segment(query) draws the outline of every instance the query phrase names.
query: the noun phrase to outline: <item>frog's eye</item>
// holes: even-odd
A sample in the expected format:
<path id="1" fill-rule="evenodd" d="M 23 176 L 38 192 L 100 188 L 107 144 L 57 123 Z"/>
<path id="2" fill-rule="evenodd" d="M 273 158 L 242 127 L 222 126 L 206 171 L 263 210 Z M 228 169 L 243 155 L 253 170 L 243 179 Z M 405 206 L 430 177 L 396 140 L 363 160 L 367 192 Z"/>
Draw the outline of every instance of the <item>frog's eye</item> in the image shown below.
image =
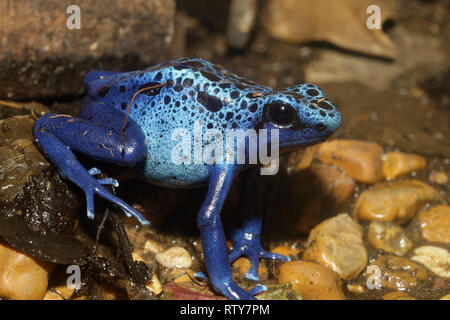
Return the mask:
<path id="1" fill-rule="evenodd" d="M 295 110 L 290 105 L 280 102 L 276 102 L 265 105 L 265 109 L 266 113 L 268 119 L 267 120 L 271 122 L 280 127 L 286 128 L 292 126 L 296 122 L 297 116 Z"/>

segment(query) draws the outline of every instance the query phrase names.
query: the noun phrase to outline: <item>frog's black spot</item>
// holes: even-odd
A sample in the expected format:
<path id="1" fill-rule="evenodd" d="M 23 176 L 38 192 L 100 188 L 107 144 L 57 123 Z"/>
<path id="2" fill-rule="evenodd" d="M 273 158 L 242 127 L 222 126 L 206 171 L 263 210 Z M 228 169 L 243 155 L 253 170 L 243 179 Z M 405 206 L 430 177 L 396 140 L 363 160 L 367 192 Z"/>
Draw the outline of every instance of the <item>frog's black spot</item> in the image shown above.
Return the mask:
<path id="1" fill-rule="evenodd" d="M 151 89 L 147 89 L 142 92 L 142 93 L 147 95 L 148 96 L 153 96 L 158 95 L 162 88 L 160 85 L 160 87 L 156 87 Z M 141 90 L 147 87 L 153 87 L 160 84 L 161 83 L 155 82 L 149 82 L 139 86 L 139 90 Z"/>
<path id="2" fill-rule="evenodd" d="M 175 106 L 178 108 L 180 106 L 180 102 L 178 101 L 176 101 Z"/>
<path id="3" fill-rule="evenodd" d="M 241 103 L 241 109 L 245 109 L 247 107 L 247 103 L 244 99 Z"/>
<path id="4" fill-rule="evenodd" d="M 314 89 L 315 85 L 313 84 L 307 84 L 308 87 L 313 87 Z"/>
<path id="5" fill-rule="evenodd" d="M 320 115 L 323 117 L 327 116 L 326 115 L 326 113 L 322 110 L 320 110 Z"/>
<path id="6" fill-rule="evenodd" d="M 183 65 L 192 67 L 196 68 L 200 68 L 204 67 L 204 64 L 200 62 L 196 61 L 190 61 L 186 62 L 183 62 Z"/>
<path id="7" fill-rule="evenodd" d="M 213 124 L 212 123 L 208 123 L 207 126 L 208 129 L 212 129 L 213 128 Z"/>
<path id="8" fill-rule="evenodd" d="M 227 112 L 225 119 L 226 120 L 228 121 L 229 120 L 233 118 L 234 114 L 231 112 Z"/>
<path id="9" fill-rule="evenodd" d="M 332 118 L 334 118 L 335 114 L 333 113 L 329 113 L 328 115 Z"/>
<path id="10" fill-rule="evenodd" d="M 193 90 L 192 89 L 189 93 L 189 95 L 193 97 L 195 95 L 195 91 Z"/>
<path id="11" fill-rule="evenodd" d="M 255 103 L 253 104 L 249 107 L 249 110 L 254 113 L 258 109 L 258 105 Z"/>
<path id="12" fill-rule="evenodd" d="M 170 103 L 171 99 L 170 96 L 166 95 L 164 98 L 164 102 L 166 105 Z"/>
<path id="13" fill-rule="evenodd" d="M 155 105 L 155 101 L 152 101 L 151 106 L 152 107 L 156 106 Z"/>
<path id="14" fill-rule="evenodd" d="M 187 79 L 184 79 L 182 83 L 184 87 L 190 87 L 192 86 L 194 82 L 193 79 L 189 78 L 185 78 Z"/>
<path id="15" fill-rule="evenodd" d="M 119 79 L 119 80 L 123 80 L 128 77 L 124 75 L 125 76 L 121 76 Z"/>
<path id="16" fill-rule="evenodd" d="M 181 83 L 177 82 L 177 83 L 174 87 L 173 89 L 177 92 L 181 92 L 183 89 L 183 85 L 182 87 Z"/>
<path id="17" fill-rule="evenodd" d="M 125 110 L 127 105 L 124 101 L 121 105 L 121 109 L 124 110 Z"/>
<path id="18" fill-rule="evenodd" d="M 238 124 L 234 122 L 232 125 L 232 128 L 237 128 L 238 126 Z"/>
<path id="19" fill-rule="evenodd" d="M 119 87 L 120 92 L 124 92 L 126 90 L 125 85 L 124 87 L 123 85 Z"/>
<path id="20" fill-rule="evenodd" d="M 143 77 L 145 73 L 141 71 L 140 73 L 139 71 L 139 77 L 143 78 L 141 77 Z"/>
<path id="21" fill-rule="evenodd" d="M 147 115 L 146 114 L 146 111 L 145 110 L 140 114 L 143 116 Z"/>
<path id="22" fill-rule="evenodd" d="M 227 124 L 225 123 L 221 125 L 223 126 L 222 127 L 225 129 L 227 128 Z"/>
<path id="23" fill-rule="evenodd" d="M 314 130 L 321 131 L 325 129 L 325 127 L 324 123 L 321 122 L 319 123 L 317 125 L 316 124 L 314 128 L 316 129 Z"/>
<path id="24" fill-rule="evenodd" d="M 319 95 L 319 91 L 318 91 L 314 89 L 310 89 L 305 92 L 310 96 L 315 96 Z"/>
<path id="25" fill-rule="evenodd" d="M 201 107 L 199 110 L 199 113 L 203 113 L 204 111 L 203 107 L 202 109 Z"/>
<path id="26" fill-rule="evenodd" d="M 214 91 L 214 94 L 218 94 L 220 91 L 219 87 L 218 89 L 217 87 Z"/>
<path id="27" fill-rule="evenodd" d="M 203 86 L 203 90 L 206 90 L 204 91 L 208 90 L 209 87 L 209 83 L 205 83 Z"/>
<path id="28" fill-rule="evenodd" d="M 222 119 L 224 118 L 224 115 L 221 111 L 219 114 L 219 118 Z"/>
<path id="29" fill-rule="evenodd" d="M 191 114 L 191 117 L 194 117 L 195 115 L 195 113 L 193 111 Z"/>
<path id="30" fill-rule="evenodd" d="M 211 81 L 216 82 L 221 80 L 220 78 L 212 73 L 205 71 L 201 71 L 201 74 L 206 78 Z"/>
<path id="31" fill-rule="evenodd" d="M 183 111 L 187 111 L 187 107 L 185 106 L 181 109 L 183 109 Z"/>
<path id="32" fill-rule="evenodd" d="M 238 98 L 240 94 L 239 93 L 238 91 L 232 91 L 230 95 L 231 98 L 234 99 Z"/>
<path id="33" fill-rule="evenodd" d="M 98 95 L 101 97 L 105 97 L 108 92 L 110 88 L 107 86 L 100 88 L 98 92 Z"/>
<path id="34" fill-rule="evenodd" d="M 323 109 L 328 110 L 333 110 L 333 107 L 328 103 L 324 101 L 322 101 L 318 103 L 318 106 Z"/>
<path id="35" fill-rule="evenodd" d="M 214 118 L 214 114 L 211 114 L 209 117 L 210 120 L 213 120 Z"/>
<path id="36" fill-rule="evenodd" d="M 167 88 L 171 88 L 173 86 L 174 82 L 172 79 L 168 79 L 170 80 L 167 80 L 166 85 Z"/>
<path id="37" fill-rule="evenodd" d="M 162 73 L 160 72 L 158 72 L 155 77 L 155 81 L 160 81 L 162 78 Z"/>
<path id="38" fill-rule="evenodd" d="M 241 116 L 240 114 L 236 116 L 236 120 L 239 120 L 237 121 L 241 120 L 242 116 L 242 114 Z"/>
<path id="39" fill-rule="evenodd" d="M 259 93 L 255 92 L 251 92 L 247 94 L 246 97 L 250 99 L 254 99 L 259 97 L 260 96 Z"/>
<path id="40" fill-rule="evenodd" d="M 248 87 L 250 86 L 240 82 L 238 82 L 236 83 L 235 84 L 235 85 L 238 89 L 243 90 L 250 88 Z"/>
<path id="41" fill-rule="evenodd" d="M 222 102 L 218 97 L 210 95 L 206 92 L 202 91 L 198 92 L 197 99 L 197 101 L 203 105 L 206 109 L 212 112 L 216 112 L 220 110 L 223 106 Z"/>
<path id="42" fill-rule="evenodd" d="M 313 110 L 317 110 L 317 107 L 311 104 L 308 106 L 308 107 Z"/>
<path id="43" fill-rule="evenodd" d="M 185 94 L 182 95 L 182 99 L 183 101 L 187 100 L 187 95 Z"/>
<path id="44" fill-rule="evenodd" d="M 227 82 L 228 83 L 220 83 L 219 86 L 220 88 L 225 89 L 230 88 L 231 86 L 231 84 Z"/>
<path id="45" fill-rule="evenodd" d="M 181 64 L 177 64 L 179 65 L 175 65 L 173 68 L 177 70 L 189 69 L 188 68 L 188 66 Z"/>
<path id="46" fill-rule="evenodd" d="M 252 121 L 253 120 L 252 117 L 248 117 L 247 121 Z"/>

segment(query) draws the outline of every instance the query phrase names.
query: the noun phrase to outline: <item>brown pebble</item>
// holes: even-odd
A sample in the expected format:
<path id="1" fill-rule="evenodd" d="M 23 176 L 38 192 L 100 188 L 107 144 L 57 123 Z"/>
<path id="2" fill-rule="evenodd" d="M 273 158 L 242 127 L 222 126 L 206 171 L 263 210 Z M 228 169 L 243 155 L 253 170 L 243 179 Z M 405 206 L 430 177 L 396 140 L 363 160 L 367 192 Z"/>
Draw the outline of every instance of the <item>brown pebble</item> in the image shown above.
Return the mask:
<path id="1" fill-rule="evenodd" d="M 325 164 L 334 165 L 340 168 L 356 181 L 367 184 L 372 184 L 382 180 L 382 160 L 383 148 L 378 144 L 364 141 L 352 140 L 338 140 L 326 142 L 319 146 L 317 153 L 320 161 Z"/>
<path id="2" fill-rule="evenodd" d="M 403 292 L 399 291 L 393 291 L 382 296 L 382 299 L 385 300 L 416 300 L 416 299 Z"/>
<path id="3" fill-rule="evenodd" d="M 444 172 L 442 172 L 432 171 L 429 178 L 430 182 L 442 185 L 444 185 L 448 184 L 449 180 L 449 179 L 446 173 Z"/>
<path id="4" fill-rule="evenodd" d="M 362 220 L 377 221 L 393 221 L 401 224 L 410 220 L 422 207 L 428 203 L 440 200 L 439 193 L 426 184 L 418 180 L 404 180 L 380 184 L 362 193 L 355 204 L 354 211 L 354 216 Z"/>
<path id="5" fill-rule="evenodd" d="M 383 159 L 383 175 L 387 180 L 391 180 L 403 175 L 419 170 L 426 168 L 426 162 L 425 158 L 419 155 L 415 154 L 409 154 L 401 152 L 388 152 Z"/>
<path id="6" fill-rule="evenodd" d="M 450 243 L 450 206 L 446 205 L 438 205 L 424 212 L 420 213 L 418 217 L 421 224 L 422 237 L 429 241 L 434 242 Z"/>
<path id="7" fill-rule="evenodd" d="M 305 300 L 345 300 L 345 296 L 341 287 L 341 282 L 338 276 L 329 268 L 317 263 L 305 261 L 293 261 L 282 264 L 279 271 L 279 283 L 292 283 L 293 289 L 300 293 Z"/>
<path id="8" fill-rule="evenodd" d="M 396 224 L 390 222 L 378 221 L 372 221 L 369 226 L 367 237 L 369 243 L 374 247 L 382 250 L 386 252 L 393 253 L 397 255 L 402 256 L 407 253 L 413 244 L 411 240 L 407 237 L 404 231 L 401 227 Z"/>

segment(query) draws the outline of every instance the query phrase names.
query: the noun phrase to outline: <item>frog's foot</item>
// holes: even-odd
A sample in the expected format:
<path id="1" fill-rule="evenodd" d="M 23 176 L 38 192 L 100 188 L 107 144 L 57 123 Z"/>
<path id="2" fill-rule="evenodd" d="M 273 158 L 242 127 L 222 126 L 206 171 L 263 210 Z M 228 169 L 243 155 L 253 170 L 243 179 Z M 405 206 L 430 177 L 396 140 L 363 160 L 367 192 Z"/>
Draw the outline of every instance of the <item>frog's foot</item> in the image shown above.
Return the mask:
<path id="1" fill-rule="evenodd" d="M 281 260 L 286 262 L 291 261 L 289 257 L 279 254 L 273 253 L 269 251 L 264 250 L 261 244 L 260 240 L 260 236 L 240 230 L 236 230 L 231 234 L 231 238 L 234 243 L 234 248 L 229 256 L 230 263 L 234 261 L 241 256 L 245 256 L 249 258 L 251 262 L 251 266 L 247 273 L 246 273 L 244 277 L 249 280 L 258 281 L 260 280 L 258 274 L 259 259 L 263 258 L 270 259 L 276 259 Z"/>
<path id="2" fill-rule="evenodd" d="M 120 207 L 127 217 L 134 217 L 143 225 L 148 225 L 149 223 L 144 217 L 144 216 L 126 203 L 106 190 L 102 185 L 111 185 L 116 187 L 119 185 L 117 180 L 111 178 L 99 179 L 92 177 L 101 173 L 99 169 L 95 168 L 91 168 L 85 175 L 82 170 L 78 170 L 78 175 L 71 174 L 71 180 L 75 182 L 79 187 L 83 189 L 86 195 L 87 209 L 87 217 L 93 220 L 95 216 L 94 211 L 94 195 L 97 195 Z"/>

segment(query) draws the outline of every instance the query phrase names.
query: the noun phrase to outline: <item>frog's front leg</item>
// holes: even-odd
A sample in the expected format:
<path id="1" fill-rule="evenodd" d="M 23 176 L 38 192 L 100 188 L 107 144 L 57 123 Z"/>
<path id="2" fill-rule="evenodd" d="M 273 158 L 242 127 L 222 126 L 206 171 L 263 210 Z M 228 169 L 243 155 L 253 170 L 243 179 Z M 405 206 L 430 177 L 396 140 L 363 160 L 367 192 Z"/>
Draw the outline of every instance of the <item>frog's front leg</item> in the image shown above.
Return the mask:
<path id="1" fill-rule="evenodd" d="M 261 244 L 261 233 L 262 225 L 261 210 L 257 210 L 257 205 L 261 201 L 260 196 L 260 185 L 251 183 L 252 179 L 257 171 L 251 169 L 241 174 L 240 197 L 240 210 L 242 221 L 242 227 L 232 232 L 230 236 L 234 243 L 234 248 L 230 254 L 229 258 L 231 263 L 241 256 L 247 256 L 251 262 L 251 267 L 245 275 L 245 278 L 256 281 L 260 281 L 258 274 L 259 259 L 263 258 L 272 259 L 277 259 L 288 262 L 290 258 L 283 255 L 277 254 L 264 250 Z"/>
<path id="2" fill-rule="evenodd" d="M 49 160 L 58 170 L 61 176 L 70 180 L 80 187 L 86 193 L 87 213 L 89 218 L 94 218 L 94 195 L 97 195 L 119 206 L 127 216 L 134 216 L 143 224 L 148 224 L 147 220 L 137 211 L 120 199 L 116 197 L 106 190 L 102 185 L 118 185 L 115 179 L 97 179 L 93 176 L 101 172 L 95 168 L 87 171 L 79 162 L 72 151 L 73 150 L 95 159 L 121 165 L 131 165 L 145 158 L 145 140 L 140 136 L 140 132 L 134 123 L 130 123 L 122 135 L 118 132 L 100 124 L 95 124 L 87 120 L 66 115 L 48 114 L 38 119 L 33 128 L 33 132 L 37 143 Z"/>
<path id="3" fill-rule="evenodd" d="M 212 168 L 207 196 L 198 214 L 197 223 L 200 229 L 207 268 L 213 287 L 221 293 L 231 299 L 254 299 L 252 296 L 266 289 L 262 286 L 258 286 L 253 290 L 246 292 L 233 281 L 225 236 L 220 217 L 220 212 L 229 190 L 235 175 L 240 169 L 237 165 L 217 165 Z"/>

